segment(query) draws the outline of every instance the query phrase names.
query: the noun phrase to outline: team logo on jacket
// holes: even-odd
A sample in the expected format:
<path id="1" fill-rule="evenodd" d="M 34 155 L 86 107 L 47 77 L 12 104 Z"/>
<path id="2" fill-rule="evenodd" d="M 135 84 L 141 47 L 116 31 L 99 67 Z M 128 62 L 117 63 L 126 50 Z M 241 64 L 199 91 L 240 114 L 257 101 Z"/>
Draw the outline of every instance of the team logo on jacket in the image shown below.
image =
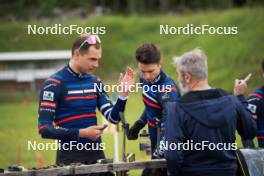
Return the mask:
<path id="1" fill-rule="evenodd" d="M 54 101 L 54 92 L 48 91 L 44 91 L 43 94 L 43 100 L 52 101 Z"/>
<path id="2" fill-rule="evenodd" d="M 164 92 L 164 94 L 162 96 L 163 101 L 164 99 L 168 99 L 169 97 L 169 96 L 168 92 Z"/>
<path id="3" fill-rule="evenodd" d="M 256 105 L 250 104 L 248 104 L 248 108 L 252 113 L 256 113 L 256 109 L 257 109 Z"/>

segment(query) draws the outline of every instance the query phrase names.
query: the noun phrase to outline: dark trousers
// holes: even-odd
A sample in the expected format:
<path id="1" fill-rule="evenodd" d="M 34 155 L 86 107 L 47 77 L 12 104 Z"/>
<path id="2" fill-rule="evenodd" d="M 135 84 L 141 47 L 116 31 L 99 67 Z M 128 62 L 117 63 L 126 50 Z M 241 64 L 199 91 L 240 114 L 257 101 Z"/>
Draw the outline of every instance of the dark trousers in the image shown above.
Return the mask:
<path id="1" fill-rule="evenodd" d="M 78 150 L 74 149 L 72 150 L 57 150 L 56 164 L 70 165 L 72 163 L 92 164 L 95 164 L 98 159 L 102 159 L 105 158 L 104 152 L 100 150 L 94 151 L 96 150 Z"/>

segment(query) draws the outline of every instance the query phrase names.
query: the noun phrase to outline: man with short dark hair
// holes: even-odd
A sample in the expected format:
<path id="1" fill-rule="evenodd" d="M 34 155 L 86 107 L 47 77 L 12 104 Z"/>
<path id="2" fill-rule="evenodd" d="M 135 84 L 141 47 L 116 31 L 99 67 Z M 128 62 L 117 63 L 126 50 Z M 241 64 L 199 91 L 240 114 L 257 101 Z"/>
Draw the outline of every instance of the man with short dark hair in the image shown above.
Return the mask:
<path id="1" fill-rule="evenodd" d="M 257 132 L 257 136 L 259 147 L 264 148 L 264 86 L 261 86 L 253 91 L 249 94 L 248 103 L 248 108 L 251 112 L 256 120 L 258 129 Z M 264 58 L 261 63 L 262 73 L 263 78 L 264 76 Z"/>
<path id="2" fill-rule="evenodd" d="M 165 112 L 163 112 L 164 106 L 166 106 L 166 102 L 172 101 L 176 101 L 180 96 L 180 94 L 176 84 L 161 68 L 161 58 L 159 49 L 155 45 L 151 43 L 147 43 L 140 46 L 136 51 L 136 58 L 137 62 L 141 75 L 140 81 L 142 88 L 142 95 L 143 101 L 145 105 L 145 109 L 141 116 L 134 124 L 130 129 L 128 133 L 128 139 L 134 140 L 138 138 L 138 133 L 147 123 L 150 136 L 151 144 L 151 151 L 152 159 L 159 158 L 159 149 L 157 149 L 158 144 L 156 143 L 162 138 L 163 130 L 163 117 Z M 151 170 L 148 169 L 144 170 L 142 175 L 151 175 Z M 166 176 L 166 171 L 165 173 L 161 173 Z"/>
<path id="3" fill-rule="evenodd" d="M 235 80 L 234 95 L 228 94 L 224 90 L 211 87 L 208 83 L 208 73 L 207 58 L 203 51 L 199 49 L 195 49 L 185 53 L 181 56 L 174 59 L 174 62 L 177 69 L 177 73 L 180 87 L 185 94 L 176 102 L 169 102 L 166 107 L 165 136 L 163 144 L 167 146 L 165 153 L 165 157 L 167 162 L 168 176 L 203 176 L 207 175 L 218 176 L 235 176 L 237 169 L 237 161 L 235 151 L 237 148 L 235 141 L 237 128 L 239 134 L 246 140 L 250 140 L 254 138 L 256 131 L 256 124 L 247 108 L 247 102 L 244 98 L 243 95 L 246 90 L 248 77 L 244 80 Z"/>
<path id="4" fill-rule="evenodd" d="M 105 147 L 102 147 L 101 142 L 102 127 L 97 125 L 97 121 L 96 108 L 112 123 L 116 124 L 120 121 L 119 112 L 123 112 L 124 110 L 128 94 L 124 86 L 128 86 L 133 84 L 135 79 L 134 73 L 130 72 L 120 76 L 120 82 L 123 91 L 119 93 L 119 97 L 115 105 L 113 105 L 106 92 L 101 88 L 103 84 L 99 78 L 92 74 L 95 69 L 99 67 L 99 61 L 101 58 L 101 42 L 98 36 L 90 34 L 78 36 L 72 47 L 72 56 L 68 65 L 49 77 L 45 82 L 41 90 L 39 98 L 39 111 L 38 126 L 40 135 L 44 138 L 55 139 L 59 139 L 61 148 L 57 152 L 57 158 L 56 163 L 68 165 L 72 163 L 76 163 L 91 164 L 96 163 L 97 159 L 105 158 L 103 151 Z"/>

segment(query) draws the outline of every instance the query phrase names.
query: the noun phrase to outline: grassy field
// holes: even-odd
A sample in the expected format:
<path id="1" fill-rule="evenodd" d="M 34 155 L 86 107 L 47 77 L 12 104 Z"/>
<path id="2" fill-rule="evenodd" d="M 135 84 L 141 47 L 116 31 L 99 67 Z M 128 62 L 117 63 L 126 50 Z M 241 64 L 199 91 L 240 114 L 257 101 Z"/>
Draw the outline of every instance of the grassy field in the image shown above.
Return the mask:
<path id="1" fill-rule="evenodd" d="M 126 65 L 131 65 L 135 67 L 134 54 L 136 48 L 142 43 L 149 42 L 153 42 L 160 46 L 163 60 L 163 69 L 175 79 L 174 69 L 171 65 L 171 57 L 200 46 L 208 55 L 210 84 L 215 87 L 220 87 L 232 91 L 233 79 L 245 77 L 247 73 L 252 72 L 253 76 L 248 87 L 251 90 L 262 83 L 259 66 L 260 61 L 264 56 L 264 46 L 262 45 L 264 38 L 264 10 L 261 8 L 246 8 L 244 9 L 233 9 L 225 11 L 212 11 L 200 12 L 195 14 L 159 16 L 151 17 L 146 16 L 142 17 L 135 16 L 125 17 L 114 16 L 112 17 L 102 17 L 88 18 L 87 20 L 79 19 L 69 19 L 66 21 L 38 21 L 10 23 L 1 23 L 0 26 L 0 51 L 17 51 L 69 49 L 73 40 L 76 35 L 27 35 L 27 24 L 48 25 L 59 23 L 64 25 L 77 24 L 83 26 L 106 26 L 107 31 L 107 35 L 101 36 L 103 43 L 103 57 L 101 63 L 101 68 L 96 73 L 105 81 L 111 82 Z M 37 129 L 37 95 L 4 92 L 0 92 L 0 112 L 1 116 L 0 125 L 0 167 L 4 168 L 13 163 L 17 163 L 27 167 L 37 166 L 37 163 L 34 151 L 27 151 L 27 140 L 34 140 L 41 142 L 46 142 L 50 140 L 43 140 L 38 136 Z M 208 24 L 214 26 L 237 26 L 239 30 L 239 35 L 159 35 L 159 24 L 167 24 L 173 26 L 183 26 L 189 23 L 195 25 Z M 143 105 L 140 95 L 134 94 L 130 97 L 127 108 L 126 115 L 129 122 L 132 122 L 139 117 L 143 109 Z M 106 153 L 108 157 L 113 157 L 113 138 L 111 134 L 104 134 L 103 139 L 106 144 Z M 41 151 L 47 165 L 55 163 L 55 151 Z M 139 155 L 138 150 L 138 141 L 129 141 L 127 151 L 136 153 L 137 160 Z M 31 98 L 25 99 L 24 94 Z M 240 144 L 240 140 L 236 141 Z"/>
<path id="2" fill-rule="evenodd" d="M 141 44 L 147 42 L 154 42 L 160 47 L 162 55 L 164 70 L 174 77 L 174 69 L 171 65 L 171 57 L 181 54 L 196 47 L 200 47 L 207 53 L 209 65 L 210 81 L 214 86 L 221 87 L 231 90 L 232 86 L 232 80 L 238 77 L 243 77 L 249 72 L 253 72 L 253 77 L 251 81 L 250 88 L 257 87 L 262 80 L 259 73 L 259 62 L 264 56 L 264 46 L 260 43 L 263 43 L 264 37 L 263 33 L 264 29 L 264 12 L 263 8 L 245 8 L 243 9 L 232 9 L 224 11 L 204 11 L 179 15 L 155 16 L 150 17 L 146 16 L 130 16 L 126 17 L 116 16 L 91 17 L 86 19 L 68 19 L 64 21 L 33 21 L 27 22 L 5 23 L 0 24 L 0 41 L 1 44 L 0 51 L 20 51 L 43 50 L 70 49 L 76 34 L 68 35 L 27 35 L 27 25 L 47 26 L 51 26 L 55 24 L 62 24 L 62 26 L 68 26 L 72 24 L 77 24 L 84 27 L 91 26 L 102 26 L 106 27 L 106 34 L 101 36 L 103 48 L 103 57 L 100 64 L 103 69 L 99 69 L 97 73 L 101 78 L 108 79 L 116 78 L 119 72 L 123 70 L 127 64 L 135 66 L 135 49 Z M 199 26 L 203 24 L 207 24 L 211 26 L 234 26 L 238 27 L 238 35 L 232 35 L 160 35 L 160 24 L 174 26 L 184 26 L 188 24 L 194 24 L 194 26 Z"/>

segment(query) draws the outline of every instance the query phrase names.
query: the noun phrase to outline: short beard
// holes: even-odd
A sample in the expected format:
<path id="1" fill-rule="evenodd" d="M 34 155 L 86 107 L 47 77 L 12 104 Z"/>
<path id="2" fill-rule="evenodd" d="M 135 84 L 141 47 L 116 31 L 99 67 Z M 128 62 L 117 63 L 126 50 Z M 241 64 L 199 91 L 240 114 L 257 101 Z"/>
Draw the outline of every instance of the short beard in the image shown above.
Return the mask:
<path id="1" fill-rule="evenodd" d="M 190 91 L 185 80 L 181 79 L 180 81 L 179 79 L 179 86 L 182 93 L 185 94 L 189 92 Z"/>

